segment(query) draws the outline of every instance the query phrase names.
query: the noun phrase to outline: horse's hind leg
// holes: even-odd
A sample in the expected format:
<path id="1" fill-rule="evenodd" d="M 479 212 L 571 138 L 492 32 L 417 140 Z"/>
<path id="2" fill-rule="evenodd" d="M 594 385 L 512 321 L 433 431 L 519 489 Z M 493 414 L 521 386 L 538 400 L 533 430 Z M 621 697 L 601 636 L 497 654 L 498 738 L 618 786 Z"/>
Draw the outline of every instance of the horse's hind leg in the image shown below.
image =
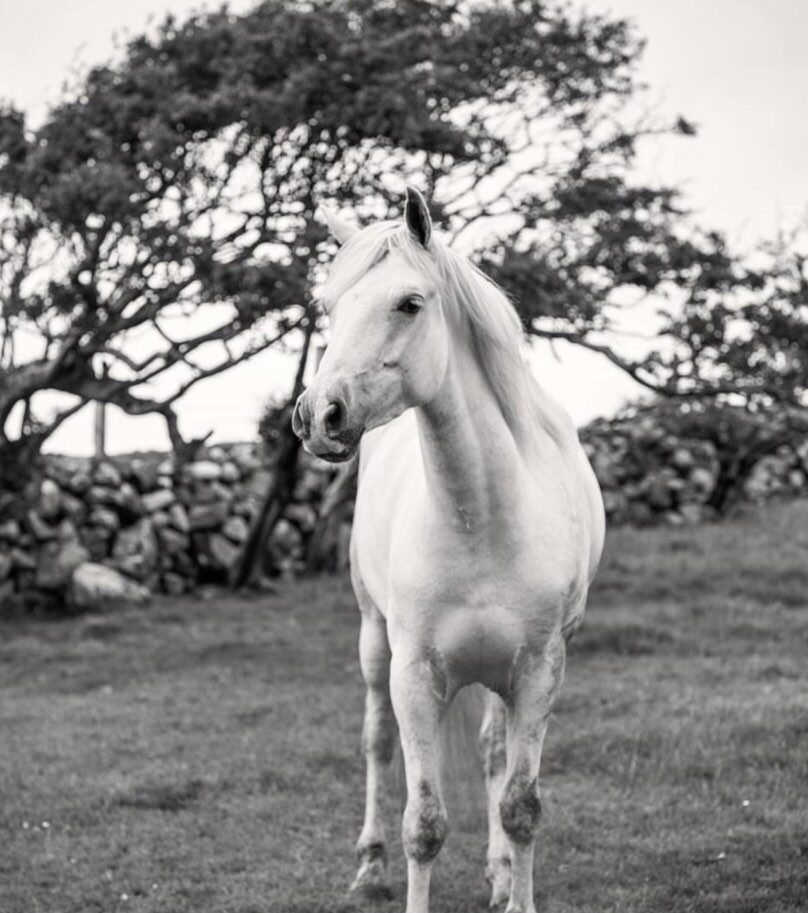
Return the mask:
<path id="1" fill-rule="evenodd" d="M 565 646 L 560 634 L 547 645 L 541 656 L 519 655 L 515 664 L 512 688 L 507 700 L 507 762 L 504 786 L 500 801 L 500 813 L 503 828 L 509 840 L 511 852 L 511 891 L 506 913 L 535 913 L 533 886 L 534 847 L 541 811 L 538 781 L 541 752 L 549 715 L 563 678 Z"/>
<path id="2" fill-rule="evenodd" d="M 390 653 L 384 619 L 362 587 L 360 580 L 355 585 L 362 615 L 359 646 L 361 668 L 366 687 L 366 698 L 362 742 L 366 763 L 366 800 L 364 824 L 357 844 L 359 868 L 351 887 L 352 891 L 365 891 L 371 893 L 389 894 L 386 884 L 386 848 L 381 806 L 384 774 L 393 757 L 396 737 L 396 727 L 389 695 Z"/>
<path id="3" fill-rule="evenodd" d="M 492 907 L 505 903 L 509 897 L 511 881 L 511 868 L 509 843 L 501 822 L 499 805 L 505 781 L 506 769 L 506 708 L 501 698 L 493 692 L 487 692 L 484 714 L 480 732 L 480 742 L 486 784 L 488 817 L 488 842 L 486 858 L 486 877 L 491 886 L 491 898 L 490 903 Z"/>

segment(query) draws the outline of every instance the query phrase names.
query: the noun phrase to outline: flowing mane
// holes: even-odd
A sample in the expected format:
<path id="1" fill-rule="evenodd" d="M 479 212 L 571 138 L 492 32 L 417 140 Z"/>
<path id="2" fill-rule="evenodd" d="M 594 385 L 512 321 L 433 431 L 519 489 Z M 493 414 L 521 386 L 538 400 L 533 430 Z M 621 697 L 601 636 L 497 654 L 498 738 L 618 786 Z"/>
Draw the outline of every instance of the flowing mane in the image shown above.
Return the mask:
<path id="1" fill-rule="evenodd" d="M 466 257 L 452 250 L 433 235 L 428 252 L 416 241 L 403 223 L 396 221 L 382 221 L 364 228 L 340 248 L 321 293 L 323 303 L 327 309 L 391 251 L 401 254 L 414 269 L 429 276 L 438 288 L 441 302 L 451 325 L 466 337 L 482 372 L 517 443 L 524 447 L 531 446 L 541 428 L 561 447 L 569 440 L 570 432 L 576 437 L 568 418 L 545 397 L 526 365 L 522 328 L 516 312 L 503 291 Z"/>

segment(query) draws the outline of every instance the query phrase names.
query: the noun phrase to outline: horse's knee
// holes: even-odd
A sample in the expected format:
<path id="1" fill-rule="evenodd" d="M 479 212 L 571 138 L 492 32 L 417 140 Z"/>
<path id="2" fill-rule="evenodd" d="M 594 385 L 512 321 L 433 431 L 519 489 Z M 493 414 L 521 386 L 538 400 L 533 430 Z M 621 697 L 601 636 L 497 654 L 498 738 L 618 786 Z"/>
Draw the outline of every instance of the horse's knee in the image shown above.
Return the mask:
<path id="1" fill-rule="evenodd" d="M 524 774 L 515 774 L 506 785 L 500 803 L 500 815 L 503 828 L 506 833 L 515 843 L 528 844 L 534 839 L 541 816 L 541 804 L 537 779 Z"/>
<path id="2" fill-rule="evenodd" d="M 448 821 L 445 809 L 434 789 L 428 782 L 422 781 L 419 786 L 417 796 L 409 797 L 404 814 L 402 826 L 402 834 L 404 849 L 408 857 L 418 862 L 429 862 L 435 858 L 443 845 L 448 832 Z"/>

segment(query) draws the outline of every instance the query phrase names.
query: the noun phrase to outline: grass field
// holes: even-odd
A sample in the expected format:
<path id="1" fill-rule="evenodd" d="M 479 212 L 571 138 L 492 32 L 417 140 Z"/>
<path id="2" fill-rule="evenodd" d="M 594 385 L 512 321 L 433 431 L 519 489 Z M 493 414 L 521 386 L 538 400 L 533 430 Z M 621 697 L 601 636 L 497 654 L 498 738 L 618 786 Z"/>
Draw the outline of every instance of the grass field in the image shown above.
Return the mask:
<path id="1" fill-rule="evenodd" d="M 357 620 L 347 582 L 329 579 L 290 585 L 269 598 L 160 601 L 147 610 L 61 620 L 0 621 L 0 912 L 5 913 L 275 913 L 347 913 L 364 909 L 388 913 L 403 908 L 404 867 L 398 838 L 398 799 L 390 799 L 393 902 L 359 903 L 346 897 L 362 810 L 361 685 L 356 650 Z M 808 503 L 802 501 L 713 527 L 613 532 L 584 626 L 571 646 L 566 683 L 548 734 L 543 765 L 544 818 L 537 857 L 540 911 L 782 913 L 808 909 Z M 473 913 L 486 910 L 482 832 L 473 813 L 459 814 L 435 870 L 434 913 Z"/>

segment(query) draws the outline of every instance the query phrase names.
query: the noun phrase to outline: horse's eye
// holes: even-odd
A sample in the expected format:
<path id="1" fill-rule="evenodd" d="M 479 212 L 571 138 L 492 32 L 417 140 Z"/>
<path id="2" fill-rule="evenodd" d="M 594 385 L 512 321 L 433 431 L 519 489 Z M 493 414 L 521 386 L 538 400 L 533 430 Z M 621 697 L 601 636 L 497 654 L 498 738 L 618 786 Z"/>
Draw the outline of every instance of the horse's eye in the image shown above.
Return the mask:
<path id="1" fill-rule="evenodd" d="M 422 306 L 421 299 L 416 296 L 410 296 L 402 301 L 398 306 L 397 310 L 409 315 L 415 315 L 420 311 Z"/>

